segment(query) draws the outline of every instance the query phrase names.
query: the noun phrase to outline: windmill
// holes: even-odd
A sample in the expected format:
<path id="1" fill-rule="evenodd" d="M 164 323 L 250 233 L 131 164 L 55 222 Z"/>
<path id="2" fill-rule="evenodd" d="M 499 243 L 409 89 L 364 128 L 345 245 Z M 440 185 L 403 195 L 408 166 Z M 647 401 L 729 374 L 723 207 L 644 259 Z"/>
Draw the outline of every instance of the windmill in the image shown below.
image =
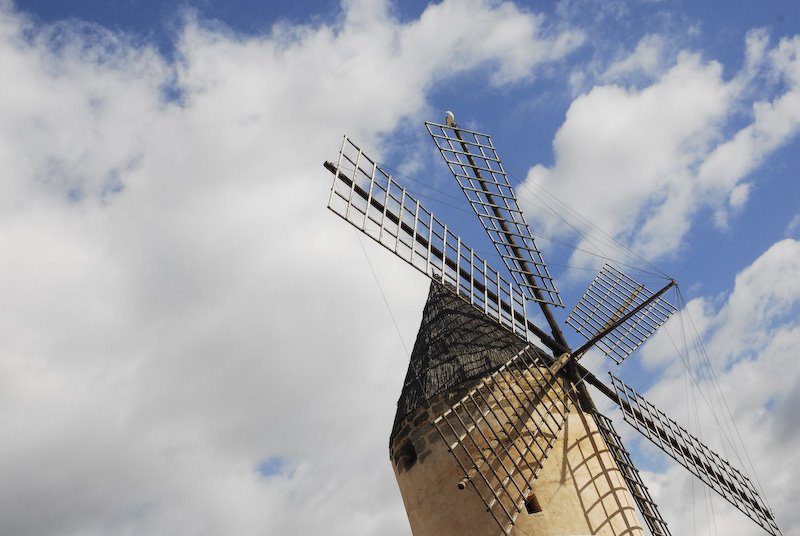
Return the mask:
<path id="1" fill-rule="evenodd" d="M 327 208 L 433 280 L 390 439 L 390 453 L 411 525 L 415 535 L 430 534 L 644 534 L 636 509 L 653 536 L 671 535 L 610 419 L 598 411 L 586 385 L 591 385 L 621 408 L 626 422 L 771 535 L 781 534 L 772 513 L 749 478 L 610 372 L 610 386 L 598 378 L 579 361 L 593 347 L 618 364 L 628 357 L 677 311 L 663 296 L 676 283 L 671 280 L 655 292 L 609 263 L 600 270 L 565 321 L 585 342 L 573 350 L 550 308 L 565 306 L 532 235 L 489 135 L 461 128 L 449 111 L 443 124 L 427 122 L 425 127 L 502 259 L 510 279 L 492 267 L 345 135 L 337 161 L 324 164 L 334 177 Z M 534 302 L 547 326 L 543 328 L 532 321 Z"/>

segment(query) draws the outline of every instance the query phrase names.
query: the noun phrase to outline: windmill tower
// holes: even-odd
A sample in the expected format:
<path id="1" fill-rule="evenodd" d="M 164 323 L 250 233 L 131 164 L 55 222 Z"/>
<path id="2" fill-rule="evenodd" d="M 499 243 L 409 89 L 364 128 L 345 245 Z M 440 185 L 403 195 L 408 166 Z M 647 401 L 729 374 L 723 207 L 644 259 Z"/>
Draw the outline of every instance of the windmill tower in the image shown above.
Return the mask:
<path id="1" fill-rule="evenodd" d="M 345 136 L 337 163 L 324 163 L 334 177 L 328 208 L 433 280 L 421 326 L 412 354 L 390 439 L 390 455 L 414 536 L 603 534 L 665 536 L 671 534 L 610 421 L 596 409 L 586 385 L 590 384 L 620 407 L 626 422 L 773 536 L 780 534 L 773 515 L 748 478 L 611 373 L 611 386 L 597 379 L 579 360 L 594 346 L 619 365 L 676 311 L 662 296 L 676 283 L 670 280 L 655 293 L 610 264 L 603 267 L 565 321 L 586 341 L 574 350 L 568 343 L 550 308 L 564 306 L 522 213 L 489 135 L 460 128 L 449 111 L 444 124 L 425 123 L 431 136 L 505 264 L 510 280 L 491 266 Z M 530 318 L 536 303 L 548 327 L 537 326 Z"/>

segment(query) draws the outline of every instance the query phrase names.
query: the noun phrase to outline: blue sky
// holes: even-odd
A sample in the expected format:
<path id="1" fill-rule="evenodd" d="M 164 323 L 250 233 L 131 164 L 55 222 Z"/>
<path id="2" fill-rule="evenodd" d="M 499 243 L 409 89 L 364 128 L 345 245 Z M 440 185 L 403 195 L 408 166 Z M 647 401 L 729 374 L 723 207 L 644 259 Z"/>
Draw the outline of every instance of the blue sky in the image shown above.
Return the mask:
<path id="1" fill-rule="evenodd" d="M 542 188 L 680 282 L 687 309 L 623 366 L 623 375 L 657 405 L 730 457 L 702 400 L 723 393 L 784 534 L 800 536 L 796 481 L 800 384 L 794 352 L 800 342 L 800 137 L 800 6 L 795 2 L 564 1 L 543 3 L 326 1 L 289 2 L 0 1 L 0 170 L 0 244 L 7 262 L 0 266 L 0 290 L 6 301 L 0 348 L 0 411 L 9 439 L 0 448 L 0 532 L 12 534 L 410 534 L 385 448 L 406 365 L 428 289 L 425 279 L 370 242 L 364 245 L 393 315 L 388 312 L 354 232 L 325 210 L 330 178 L 321 162 L 335 159 L 343 133 L 377 158 L 478 251 L 492 250 L 422 126 L 452 109 L 461 125 L 492 134 L 568 307 L 565 316 L 599 267 L 597 259 L 557 245 L 564 242 L 588 250 L 596 230 L 579 237 L 541 207 Z M 685 471 L 664 460 L 620 425 L 674 534 L 761 533 L 737 512 L 716 501 L 713 521 Z M 700 388 L 695 392 L 675 345 L 693 325 L 699 333 L 720 385 L 713 388 L 701 375 L 704 356 L 690 349 L 685 355 Z M 595 355 L 587 363 L 602 373 L 609 365 Z"/>

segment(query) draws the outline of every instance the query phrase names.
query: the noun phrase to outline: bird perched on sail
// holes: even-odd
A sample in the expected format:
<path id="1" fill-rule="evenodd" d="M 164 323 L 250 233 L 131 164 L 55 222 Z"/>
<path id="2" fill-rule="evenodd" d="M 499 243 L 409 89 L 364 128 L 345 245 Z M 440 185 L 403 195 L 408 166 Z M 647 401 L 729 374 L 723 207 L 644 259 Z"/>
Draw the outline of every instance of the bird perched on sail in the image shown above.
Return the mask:
<path id="1" fill-rule="evenodd" d="M 446 111 L 445 116 L 445 125 L 448 127 L 455 127 L 456 125 L 454 116 L 453 112 L 450 111 Z"/>

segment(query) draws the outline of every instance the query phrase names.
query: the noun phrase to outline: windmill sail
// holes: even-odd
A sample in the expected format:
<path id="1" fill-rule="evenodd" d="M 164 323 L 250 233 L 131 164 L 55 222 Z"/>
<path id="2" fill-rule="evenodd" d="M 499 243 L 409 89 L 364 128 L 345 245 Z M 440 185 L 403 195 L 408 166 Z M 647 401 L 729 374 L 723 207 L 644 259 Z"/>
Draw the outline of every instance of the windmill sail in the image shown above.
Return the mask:
<path id="1" fill-rule="evenodd" d="M 654 293 L 624 273 L 610 265 L 606 264 L 590 285 L 567 318 L 566 323 L 571 326 L 581 335 L 589 340 L 616 323 L 638 307 L 644 305 L 641 309 L 597 341 L 597 346 L 609 357 L 619 364 L 646 340 L 651 335 L 676 311 L 675 307 L 661 297 L 653 299 Z"/>
<path id="2" fill-rule="evenodd" d="M 481 311 L 527 341 L 529 332 L 552 345 L 558 346 L 543 332 L 528 321 L 526 309 L 527 299 L 518 286 L 504 278 L 410 194 L 381 169 L 377 163 L 366 155 L 345 136 L 337 165 L 327 162 L 326 166 L 334 175 L 328 208 L 412 266 L 432 279 L 440 282 Z"/>
<path id="3" fill-rule="evenodd" d="M 599 430 L 627 485 L 650 531 L 653 536 L 672 536 L 667 525 L 660 513 L 631 458 L 629 453 L 622 443 L 621 438 L 613 427 L 612 421 L 595 410 L 593 414 Z"/>
<path id="4" fill-rule="evenodd" d="M 527 346 L 500 368 L 484 378 L 461 399 L 434 420 L 434 424 L 463 472 L 460 488 L 471 485 L 478 494 L 504 534 L 508 534 L 524 506 L 533 484 L 565 421 L 571 403 L 557 374 L 566 361 L 566 356 L 549 366 L 535 350 Z"/>
<path id="5" fill-rule="evenodd" d="M 548 306 L 563 305 L 522 214 L 500 160 L 488 135 L 457 128 L 450 113 L 446 125 L 426 123 L 429 132 L 513 277 L 507 281 L 345 136 L 337 163 L 324 162 L 334 177 L 327 208 L 434 281 L 425 314 L 430 318 L 421 327 L 390 440 L 390 449 L 403 496 L 412 493 L 415 513 L 408 518 L 423 533 L 443 533 L 442 528 L 450 527 L 453 510 L 438 511 L 445 492 L 430 487 L 428 479 L 435 475 L 459 478 L 457 487 L 477 492 L 466 500 L 479 515 L 459 518 L 457 534 L 468 532 L 478 523 L 508 535 L 516 524 L 528 527 L 547 526 L 559 513 L 541 512 L 532 486 L 546 487 L 557 452 L 539 476 L 559 434 L 578 445 L 582 433 L 592 434 L 585 417 L 591 415 L 608 450 L 602 453 L 617 471 L 592 473 L 586 457 L 577 461 L 588 479 L 601 478 L 616 490 L 630 491 L 632 496 L 617 502 L 626 527 L 641 526 L 632 513 L 635 502 L 653 536 L 671 536 L 610 420 L 595 411 L 584 381 L 620 405 L 627 422 L 772 535 L 781 535 L 773 515 L 748 478 L 612 375 L 613 389 L 603 384 L 577 361 L 595 343 L 618 364 L 647 340 L 676 310 L 661 296 L 675 284 L 674 280 L 655 293 L 617 269 L 606 264 L 566 320 L 587 342 L 572 352 Z M 580 515 L 569 517 L 591 532 L 616 518 L 609 513 L 595 525 L 585 505 L 582 493 L 603 491 L 582 486 L 575 489 Z M 546 333 L 527 317 L 528 300 L 538 302 L 552 333 Z M 572 437 L 568 435 L 574 396 L 583 422 Z M 537 337 L 557 359 L 528 344 Z M 536 515 L 518 518 L 523 508 Z"/>
<path id="6" fill-rule="evenodd" d="M 751 480 L 711 450 L 674 421 L 668 417 L 621 380 L 611 375 L 612 380 L 625 420 L 654 444 L 683 466 L 712 489 L 749 517 L 770 534 L 781 535 L 772 513 L 754 487 Z"/>
<path id="7" fill-rule="evenodd" d="M 426 122 L 426 127 L 472 207 L 515 281 L 523 290 L 528 299 L 563 307 L 563 303 L 519 207 L 513 190 L 489 135 L 463 129 L 452 124 L 448 125 Z"/>

